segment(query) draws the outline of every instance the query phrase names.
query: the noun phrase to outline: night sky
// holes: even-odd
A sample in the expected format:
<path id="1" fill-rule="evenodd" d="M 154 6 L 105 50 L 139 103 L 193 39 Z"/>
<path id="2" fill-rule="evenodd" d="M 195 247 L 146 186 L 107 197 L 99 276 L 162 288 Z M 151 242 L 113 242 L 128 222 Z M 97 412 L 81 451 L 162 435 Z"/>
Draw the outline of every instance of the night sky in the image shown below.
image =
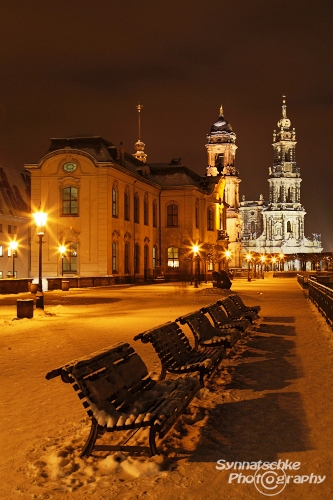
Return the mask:
<path id="1" fill-rule="evenodd" d="M 321 233 L 325 252 L 333 249 L 332 121 L 332 88 L 333 4 L 332 0 L 158 0 L 60 0 L 26 1 L 12 0 L 1 5 L 0 54 L 1 89 L 0 94 L 0 165 L 21 169 L 25 163 L 36 162 L 49 148 L 49 138 L 87 134 L 100 135 L 117 145 L 122 140 L 127 151 L 134 153 L 134 143 L 138 138 L 136 105 L 141 101 L 141 138 L 146 144 L 147 162 L 166 162 L 180 156 L 185 165 L 203 175 L 207 165 L 205 143 L 211 124 L 218 119 L 220 104 L 237 137 L 236 165 L 242 180 L 240 191 L 248 199 L 268 198 L 268 169 L 273 160 L 272 134 L 281 116 L 282 95 L 286 95 L 287 115 L 296 131 L 296 160 L 302 176 L 301 201 L 306 210 L 304 234 Z"/>

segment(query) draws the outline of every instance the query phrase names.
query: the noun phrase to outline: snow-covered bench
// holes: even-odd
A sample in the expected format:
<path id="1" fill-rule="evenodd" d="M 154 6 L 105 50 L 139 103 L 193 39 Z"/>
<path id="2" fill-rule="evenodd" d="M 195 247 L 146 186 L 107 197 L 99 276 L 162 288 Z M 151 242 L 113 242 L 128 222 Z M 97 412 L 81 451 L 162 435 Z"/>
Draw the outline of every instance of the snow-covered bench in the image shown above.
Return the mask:
<path id="1" fill-rule="evenodd" d="M 215 347 L 206 347 L 199 350 L 193 349 L 188 339 L 176 322 L 169 322 L 152 329 L 144 332 L 135 336 L 133 340 L 140 340 L 144 343 L 151 343 L 153 346 L 161 362 L 161 368 L 160 380 L 164 379 L 167 372 L 178 374 L 199 372 L 200 377 L 200 386 L 204 387 L 204 375 L 211 375 L 220 362 L 225 356 L 225 350 L 223 346 Z"/>
<path id="2" fill-rule="evenodd" d="M 222 305 L 222 306 L 226 311 L 230 319 L 242 319 L 246 318 L 249 322 L 253 323 L 253 321 L 259 317 L 257 312 L 248 308 L 244 308 L 240 305 L 239 298 L 235 293 L 223 299 L 218 300 L 218 304 Z"/>
<path id="3" fill-rule="evenodd" d="M 232 348 L 241 337 L 240 331 L 235 328 L 231 328 L 227 329 L 223 328 L 218 328 L 212 325 L 207 316 L 200 310 L 180 317 L 176 320 L 182 324 L 187 324 L 190 328 L 194 336 L 196 349 L 199 346 L 204 347 L 223 346 L 228 349 Z"/>
<path id="4" fill-rule="evenodd" d="M 229 317 L 225 311 L 218 302 L 204 306 L 204 307 L 200 309 L 203 313 L 208 313 L 211 318 L 213 322 L 215 327 L 225 329 L 236 328 L 239 330 L 244 332 L 250 325 L 250 321 L 246 318 L 240 319 L 233 319 Z"/>
<path id="5" fill-rule="evenodd" d="M 150 378 L 145 364 L 141 358 L 127 342 L 118 344 L 71 362 L 59 368 L 49 372 L 46 376 L 47 380 L 60 376 L 63 382 L 71 384 L 81 400 L 91 420 L 91 428 L 89 436 L 81 452 L 81 456 L 89 456 L 93 450 L 113 451 L 117 450 L 130 451 L 142 451 L 143 447 L 124 446 L 95 445 L 96 439 L 104 433 L 146 427 L 150 427 L 149 442 L 151 455 L 158 454 L 155 440 L 157 432 L 159 437 L 163 438 L 178 418 L 185 410 L 199 389 L 199 382 L 194 378 L 189 377 L 158 382 Z"/>

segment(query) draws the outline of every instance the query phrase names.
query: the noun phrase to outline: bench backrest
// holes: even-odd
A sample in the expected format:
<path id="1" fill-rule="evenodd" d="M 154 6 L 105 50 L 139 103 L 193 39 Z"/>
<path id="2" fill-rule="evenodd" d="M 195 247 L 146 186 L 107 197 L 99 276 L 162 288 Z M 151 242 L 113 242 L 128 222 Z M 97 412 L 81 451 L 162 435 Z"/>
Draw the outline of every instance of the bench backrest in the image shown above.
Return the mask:
<path id="1" fill-rule="evenodd" d="M 241 309 L 236 305 L 234 301 L 232 301 L 228 296 L 227 298 L 219 300 L 218 303 L 219 304 L 225 309 L 227 313 L 230 318 L 239 318 L 243 317 L 243 315 Z"/>
<path id="2" fill-rule="evenodd" d="M 181 324 L 188 324 L 197 342 L 200 343 L 200 342 L 212 339 L 214 336 L 221 335 L 221 331 L 214 327 L 209 320 L 205 314 L 200 310 L 180 317 L 178 320 Z"/>
<path id="3" fill-rule="evenodd" d="M 151 343 L 159 357 L 167 369 L 171 368 L 175 365 L 180 366 L 184 365 L 188 358 L 188 353 L 193 350 L 188 339 L 180 328 L 176 322 L 169 322 L 152 329 L 144 332 L 135 336 L 134 341 L 139 339 L 144 343 Z"/>
<path id="4" fill-rule="evenodd" d="M 140 357 L 128 343 L 120 343 L 111 347 L 72 362 L 55 371 L 48 374 L 47 378 L 51 378 L 57 374 L 66 382 L 72 383 L 75 390 L 79 392 L 80 399 L 85 398 L 95 405 L 98 410 L 103 410 L 110 414 L 121 411 L 125 411 L 142 391 L 153 386 L 156 383 L 148 376 L 147 367 Z M 88 408 L 88 404 L 83 405 Z"/>
<path id="5" fill-rule="evenodd" d="M 216 327 L 219 323 L 221 325 L 230 323 L 230 319 L 225 312 L 218 303 L 214 303 L 209 305 L 202 308 L 201 309 L 202 313 L 208 312 L 212 319 Z"/>

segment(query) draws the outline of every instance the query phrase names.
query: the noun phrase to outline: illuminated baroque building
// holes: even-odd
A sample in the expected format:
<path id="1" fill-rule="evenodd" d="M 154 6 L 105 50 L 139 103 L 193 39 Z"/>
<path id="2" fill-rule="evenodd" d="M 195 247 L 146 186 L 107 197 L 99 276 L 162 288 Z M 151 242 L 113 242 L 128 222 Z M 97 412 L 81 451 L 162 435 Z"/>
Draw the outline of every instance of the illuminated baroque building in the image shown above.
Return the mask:
<path id="1" fill-rule="evenodd" d="M 226 247 L 224 236 L 226 232 L 223 220 L 223 198 L 224 180 L 222 175 L 217 178 L 201 176 L 182 165 L 179 158 L 164 164 L 148 164 L 125 152 L 123 146 L 118 147 L 100 137 L 51 138 L 51 145 L 47 153 L 35 164 L 24 165 L 31 175 L 31 209 L 35 212 L 39 208 L 49 213 L 43 248 L 43 277 L 68 276 L 113 276 L 116 282 L 143 282 L 158 276 L 174 279 L 189 279 L 193 272 L 193 244 L 206 245 L 206 255 L 210 252 L 216 256 L 219 247 L 219 258 L 205 259 L 203 250 L 199 252 L 200 259 L 195 261 L 195 272 L 202 274 L 225 265 L 221 256 Z M 38 246 L 32 237 L 31 276 L 38 276 Z M 59 256 L 59 245 L 65 246 L 67 250 L 63 260 Z"/>
<path id="2" fill-rule="evenodd" d="M 264 254 L 282 253 L 286 254 L 317 253 L 322 251 L 321 236 L 313 233 L 312 238 L 306 238 L 304 234 L 304 219 L 306 212 L 301 203 L 300 189 L 301 181 L 300 170 L 296 163 L 295 151 L 296 147 L 296 135 L 295 128 L 291 128 L 291 123 L 286 114 L 286 102 L 283 98 L 282 111 L 282 116 L 278 123 L 278 131 L 273 133 L 273 147 L 274 153 L 273 166 L 269 168 L 269 202 L 265 201 L 261 194 L 259 201 L 245 201 L 245 196 L 240 204 L 240 211 L 243 223 L 242 230 L 243 255 L 249 252 L 258 252 Z"/>

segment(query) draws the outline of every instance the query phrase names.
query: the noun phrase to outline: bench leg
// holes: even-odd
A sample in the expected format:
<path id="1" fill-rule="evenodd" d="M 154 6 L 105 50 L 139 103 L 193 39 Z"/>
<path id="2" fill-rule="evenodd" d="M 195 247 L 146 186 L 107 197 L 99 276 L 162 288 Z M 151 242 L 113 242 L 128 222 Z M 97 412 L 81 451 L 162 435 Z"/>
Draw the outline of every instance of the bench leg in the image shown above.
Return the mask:
<path id="1" fill-rule="evenodd" d="M 95 443 L 98 436 L 99 431 L 98 430 L 98 425 L 97 421 L 93 418 L 91 423 L 91 427 L 89 435 L 80 455 L 80 457 L 89 457 L 92 452 Z"/>
<path id="2" fill-rule="evenodd" d="M 166 369 L 164 365 L 162 363 L 161 372 L 159 378 L 160 381 L 165 379 L 166 375 Z"/>
<path id="3" fill-rule="evenodd" d="M 150 448 L 151 456 L 158 455 L 159 455 L 159 451 L 158 451 L 155 440 L 156 435 L 156 431 L 153 425 L 150 427 L 149 440 L 149 444 Z"/>

